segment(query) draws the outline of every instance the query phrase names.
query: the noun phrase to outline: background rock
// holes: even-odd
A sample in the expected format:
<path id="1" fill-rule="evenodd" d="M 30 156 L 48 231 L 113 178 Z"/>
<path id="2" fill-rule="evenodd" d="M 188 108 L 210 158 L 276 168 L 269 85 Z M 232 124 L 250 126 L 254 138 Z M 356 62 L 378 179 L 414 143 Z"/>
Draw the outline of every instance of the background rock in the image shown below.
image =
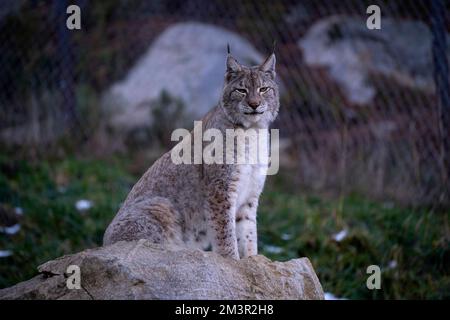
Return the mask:
<path id="1" fill-rule="evenodd" d="M 356 104 L 369 104 L 376 95 L 376 89 L 370 82 L 370 75 L 379 75 L 387 77 L 400 85 L 428 92 L 434 91 L 432 57 L 431 53 L 432 35 L 426 24 L 419 21 L 397 20 L 389 18 L 383 18 L 381 24 L 381 30 L 368 30 L 365 19 L 341 15 L 328 17 L 320 20 L 310 27 L 306 35 L 297 42 L 303 51 L 305 62 L 311 66 L 327 67 L 330 77 L 340 85 L 349 101 Z M 450 45 L 450 36 L 447 34 L 447 41 Z M 447 53 L 450 60 L 450 48 Z"/>
<path id="2" fill-rule="evenodd" d="M 40 275 L 12 287 L 0 290 L 0 299 L 323 299 L 324 295 L 321 286 L 308 258 L 293 259 L 287 262 L 273 262 L 260 255 L 237 261 L 224 258 L 212 252 L 194 251 L 177 247 L 163 248 L 144 240 L 136 242 L 120 242 L 110 246 L 87 250 L 73 255 L 68 255 L 46 263 L 38 267 Z M 81 290 L 66 288 L 66 279 L 64 275 L 69 265 L 79 265 L 81 272 Z"/>
<path id="3" fill-rule="evenodd" d="M 201 23 L 189 22 L 175 24 L 164 31 L 154 42 L 147 51 L 129 72 L 123 81 L 112 86 L 104 98 L 104 107 L 109 118 L 109 124 L 115 129 L 128 131 L 142 126 L 146 127 L 151 125 L 153 120 L 151 109 L 160 96 L 164 93 L 183 103 L 185 120 L 190 122 L 201 117 L 218 102 L 222 87 L 225 70 L 226 48 L 228 42 L 235 57 L 242 63 L 249 65 L 254 65 L 262 62 L 263 58 L 250 43 L 239 35 L 218 27 Z"/>

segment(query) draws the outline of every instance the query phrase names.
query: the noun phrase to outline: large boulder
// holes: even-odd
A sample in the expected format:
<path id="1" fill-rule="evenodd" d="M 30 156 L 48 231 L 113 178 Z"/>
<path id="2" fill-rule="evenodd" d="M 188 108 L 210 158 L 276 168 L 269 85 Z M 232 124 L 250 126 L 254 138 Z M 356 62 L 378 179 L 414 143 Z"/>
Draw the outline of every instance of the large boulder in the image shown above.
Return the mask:
<path id="1" fill-rule="evenodd" d="M 152 44 L 147 51 L 131 69 L 124 80 L 113 85 L 105 95 L 103 104 L 111 127 L 120 131 L 130 131 L 142 127 L 150 127 L 155 121 L 153 113 L 153 109 L 157 108 L 166 109 L 161 103 L 161 96 L 166 95 L 183 104 L 183 118 L 190 122 L 203 116 L 218 102 L 222 88 L 225 70 L 225 63 L 228 43 L 230 44 L 233 55 L 242 63 L 250 65 L 260 64 L 264 57 L 246 40 L 237 34 L 215 26 L 194 22 L 174 24 L 164 31 Z"/>
<path id="2" fill-rule="evenodd" d="M 398 20 L 383 17 L 380 30 L 369 30 L 366 25 L 366 20 L 362 18 L 339 15 L 335 15 L 320 20 L 312 25 L 304 37 L 298 41 L 298 45 L 303 51 L 305 62 L 312 67 L 324 67 L 328 70 L 330 77 L 341 87 L 349 102 L 362 105 L 371 103 L 376 95 L 376 89 L 370 77 L 382 76 L 391 80 L 399 85 L 429 93 L 434 91 L 432 55 L 432 33 L 426 24 L 420 21 Z M 450 36 L 447 34 L 448 49 L 448 56 L 450 60 Z"/>
<path id="3" fill-rule="evenodd" d="M 239 260 L 227 259 L 214 253 L 175 247 L 164 248 L 144 240 L 135 242 L 120 242 L 110 246 L 91 249 L 72 255 L 68 255 L 46 263 L 38 267 L 40 275 L 12 287 L 0 290 L 0 299 L 323 299 L 324 295 L 319 281 L 308 258 L 293 259 L 287 262 L 273 262 L 261 255 Z M 67 289 L 67 267 L 75 264 L 80 267 L 81 289 Z"/>

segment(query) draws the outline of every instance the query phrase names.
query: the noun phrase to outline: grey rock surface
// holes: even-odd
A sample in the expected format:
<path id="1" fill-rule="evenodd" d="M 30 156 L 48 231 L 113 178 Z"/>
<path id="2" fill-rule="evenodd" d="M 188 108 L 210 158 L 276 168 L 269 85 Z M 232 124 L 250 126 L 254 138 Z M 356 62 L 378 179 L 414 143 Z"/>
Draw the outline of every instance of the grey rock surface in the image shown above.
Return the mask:
<path id="1" fill-rule="evenodd" d="M 226 259 L 214 253 L 175 247 L 163 248 L 144 240 L 135 242 L 119 242 L 110 246 L 86 250 L 77 254 L 69 255 L 48 262 L 38 267 L 40 274 L 32 279 L 20 283 L 12 287 L 0 290 L 0 299 L 323 299 L 324 295 L 319 281 L 308 258 L 295 259 L 285 262 L 273 262 L 261 255 L 240 260 Z M 70 264 L 80 266 L 81 282 L 81 289 L 68 289 L 66 284 L 68 279 L 67 268 Z"/>
<path id="2" fill-rule="evenodd" d="M 341 88 L 349 101 L 356 104 L 367 104 L 371 103 L 376 94 L 376 89 L 371 80 L 371 76 L 384 76 L 399 85 L 429 93 L 434 91 L 432 55 L 432 34 L 427 25 L 420 21 L 398 20 L 383 17 L 380 30 L 369 30 L 366 25 L 366 20 L 362 18 L 339 15 L 335 15 L 320 20 L 312 25 L 304 37 L 298 41 L 298 45 L 303 51 L 305 62 L 311 67 L 325 67 L 328 71 L 329 75 Z M 447 54 L 450 59 L 450 35 L 447 35 L 448 50 Z"/>

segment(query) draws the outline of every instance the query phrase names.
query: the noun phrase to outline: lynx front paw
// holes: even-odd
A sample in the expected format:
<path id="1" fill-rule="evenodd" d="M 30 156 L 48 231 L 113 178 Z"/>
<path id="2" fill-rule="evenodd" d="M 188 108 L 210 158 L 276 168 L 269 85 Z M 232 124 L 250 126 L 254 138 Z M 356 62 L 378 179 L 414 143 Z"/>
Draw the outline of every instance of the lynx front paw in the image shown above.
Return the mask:
<path id="1" fill-rule="evenodd" d="M 246 237 L 242 238 L 244 239 L 238 238 L 239 255 L 241 259 L 244 258 L 258 254 L 257 251 L 257 243 L 256 239 L 253 239 L 250 236 Z"/>

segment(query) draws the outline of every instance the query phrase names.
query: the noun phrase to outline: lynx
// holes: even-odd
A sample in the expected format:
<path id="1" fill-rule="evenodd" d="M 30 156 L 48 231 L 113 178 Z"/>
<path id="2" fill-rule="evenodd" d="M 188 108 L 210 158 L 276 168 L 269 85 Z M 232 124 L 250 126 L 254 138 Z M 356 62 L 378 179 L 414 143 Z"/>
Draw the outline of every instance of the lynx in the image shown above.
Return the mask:
<path id="1" fill-rule="evenodd" d="M 142 239 L 147 239 L 155 243 L 180 245 L 203 250 L 211 250 L 223 256 L 238 259 L 257 254 L 257 239 L 256 216 L 259 198 L 265 183 L 267 164 L 252 164 L 174 164 L 169 151 L 156 161 L 133 187 L 121 208 L 107 229 L 104 236 L 104 246 L 123 240 L 128 241 Z M 267 129 L 277 116 L 279 108 L 279 91 L 275 78 L 275 53 L 270 54 L 261 65 L 249 67 L 241 64 L 228 52 L 223 90 L 219 103 L 202 118 L 202 130 L 214 128 L 224 133 L 226 129 Z"/>

